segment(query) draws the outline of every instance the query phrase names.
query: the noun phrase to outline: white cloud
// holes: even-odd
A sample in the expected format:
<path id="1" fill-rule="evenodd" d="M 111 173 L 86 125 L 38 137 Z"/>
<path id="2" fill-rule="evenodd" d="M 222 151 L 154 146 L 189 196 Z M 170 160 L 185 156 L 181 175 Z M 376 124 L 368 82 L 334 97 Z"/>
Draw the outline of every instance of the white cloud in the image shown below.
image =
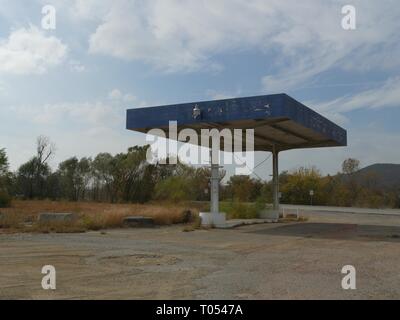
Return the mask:
<path id="1" fill-rule="evenodd" d="M 137 100 L 137 99 L 134 95 L 130 94 L 125 94 L 123 100 L 126 102 L 133 102 Z"/>
<path id="2" fill-rule="evenodd" d="M 265 76 L 262 80 L 263 87 L 269 91 L 282 91 L 297 87 L 314 78 L 325 71 L 337 68 L 354 71 L 388 70 L 393 67 L 400 65 L 400 48 L 398 44 L 400 37 L 397 31 L 399 26 L 398 19 L 400 12 L 400 7 L 395 6 L 389 1 L 375 2 L 353 1 L 357 14 L 357 29 L 353 31 L 344 31 L 340 25 L 341 18 L 340 9 L 344 2 L 322 2 L 316 3 L 311 1 L 314 5 L 305 10 L 304 2 L 298 2 L 298 5 L 289 6 L 282 17 L 282 24 L 287 26 L 286 31 L 278 32 L 273 40 L 279 45 L 281 53 L 281 66 L 273 73 Z M 389 54 L 387 48 L 391 49 Z"/>
<path id="3" fill-rule="evenodd" d="M 400 68 L 400 36 L 398 32 L 400 7 L 393 4 L 392 0 L 368 1 L 353 0 L 352 4 L 357 8 L 357 31 L 346 31 L 341 28 L 341 7 L 349 2 L 342 0 L 307 0 L 303 1 L 293 0 L 255 0 L 251 1 L 237 0 L 202 1 L 192 0 L 151 0 L 147 1 L 129 0 L 77 0 L 73 1 L 53 0 L 54 4 L 60 12 L 67 13 L 70 22 L 79 27 L 85 37 L 88 30 L 92 30 L 89 36 L 89 53 L 107 55 L 129 61 L 138 61 L 145 62 L 164 71 L 176 72 L 206 70 L 220 70 L 225 66 L 220 54 L 226 53 L 233 54 L 243 51 L 265 53 L 265 75 L 261 82 L 263 89 L 269 92 L 285 91 L 303 85 L 325 71 L 335 68 L 340 68 L 359 72 L 377 70 L 393 72 L 393 68 Z M 37 0 L 44 4 L 46 0 Z"/>
<path id="4" fill-rule="evenodd" d="M 237 97 L 241 95 L 241 90 L 239 89 L 234 92 L 235 93 L 222 92 L 210 89 L 206 91 L 206 95 L 212 99 L 215 100 L 220 100 L 232 98 Z"/>
<path id="5" fill-rule="evenodd" d="M 69 66 L 72 71 L 80 73 L 80 72 L 84 72 L 86 69 L 84 65 L 79 61 L 75 60 L 70 60 L 69 62 Z"/>
<path id="6" fill-rule="evenodd" d="M 68 35 L 75 48 L 80 48 L 82 38 L 87 36 L 90 53 L 106 55 L 125 60 L 145 62 L 163 71 L 180 72 L 216 69 L 224 65 L 223 54 L 233 55 L 245 51 L 255 54 L 264 52 L 265 60 L 257 63 L 259 68 L 267 70 L 262 83 L 267 92 L 283 91 L 303 85 L 309 86 L 308 82 L 325 72 L 341 68 L 353 72 L 383 71 L 389 77 L 400 70 L 400 40 L 399 25 L 400 7 L 390 0 L 374 1 L 352 0 L 357 10 L 358 22 L 357 30 L 349 32 L 341 29 L 341 7 L 349 1 L 291 0 L 255 0 L 251 1 L 239 0 L 200 1 L 196 0 L 150 0 L 146 1 L 112 0 L 53 0 L 58 12 L 64 14 L 71 13 L 68 22 L 81 32 Z M 132 102 L 137 106 L 149 105 L 122 90 L 114 89 L 110 94 L 96 101 L 76 103 L 62 103 L 13 109 L 11 115 L 18 118 L 18 125 L 10 126 L 10 131 L 34 143 L 34 136 L 46 132 L 58 143 L 68 145 L 65 149 L 60 147 L 67 156 L 77 153 L 85 154 L 97 151 L 112 151 L 130 144 L 133 133 L 127 132 L 124 142 L 118 141 L 125 132 L 125 108 Z M 6 73 L 21 74 L 42 73 L 61 63 L 67 57 L 67 46 L 55 37 L 34 27 L 14 30 L 8 37 L 0 40 L 0 76 Z M 346 124 L 348 111 L 363 108 L 397 107 L 400 100 L 400 78 L 393 77 L 380 87 L 330 101 L 306 103 L 340 124 Z M 336 159 L 326 159 L 326 150 L 322 148 L 318 163 L 327 166 L 340 162 L 344 156 L 370 157 L 369 161 L 390 161 L 399 155 L 397 149 L 392 147 L 400 142 L 397 136 L 387 136 L 383 132 L 374 143 L 374 153 L 367 154 L 372 143 L 367 134 L 350 132 L 351 144 L 349 148 L 337 149 Z M 7 132 L 7 138 L 3 135 L 1 140 L 13 145 L 17 156 L 26 145 Z M 223 98 L 240 95 L 240 91 L 228 90 L 224 91 L 210 91 L 205 94 L 213 98 Z M 75 71 L 84 71 L 85 67 L 79 61 L 67 60 L 66 66 Z M 290 162 L 296 165 L 303 161 L 309 163 L 309 152 L 305 153 Z M 0 109 L 8 118 L 7 109 L 1 105 Z M 29 135 L 16 129 L 24 126 Z M 245 62 L 240 58 L 239 63 L 243 66 Z M 376 79 L 374 72 L 370 80 Z M 12 87 L 7 84 L 6 92 Z"/>
<path id="7" fill-rule="evenodd" d="M 109 13 L 102 19 L 96 31 L 90 37 L 90 52 L 104 54 L 127 60 L 141 60 L 168 71 L 189 71 L 202 69 L 217 68 L 217 63 L 210 58 L 221 52 L 241 51 L 251 49 L 272 49 L 280 43 L 274 38 L 278 33 L 286 31 L 287 27 L 281 20 L 285 10 L 296 2 L 269 1 L 257 0 L 251 2 L 226 0 L 220 1 L 204 1 L 190 0 L 186 1 L 172 0 L 168 1 L 158 0 L 143 2 L 122 0 L 112 2 Z M 304 6 L 299 8 L 305 12 L 309 11 L 309 6 Z M 315 6 L 322 7 L 318 2 L 312 1 Z M 295 36 L 296 42 L 300 40 Z"/>
<path id="8" fill-rule="evenodd" d="M 122 105 L 120 100 L 115 101 L 98 99 L 98 101 L 78 102 L 79 103 L 68 102 L 33 106 L 33 105 L 18 106 L 8 107 L 3 105 L 0 109 L 0 118 L 5 114 L 14 124 L 4 131 L 0 129 L 0 140 L 7 149 L 12 169 L 16 169 L 34 153 L 35 137 L 41 135 L 49 136 L 56 144 L 57 148 L 56 156 L 53 162 L 54 167 L 60 162 L 71 156 L 93 156 L 100 152 L 109 152 L 114 153 L 124 151 L 131 146 L 144 143 L 143 137 L 125 129 L 126 108 Z M 24 125 L 25 131 L 18 130 Z"/>
<path id="9" fill-rule="evenodd" d="M 117 100 L 122 98 L 122 92 L 118 89 L 112 89 L 114 90 L 110 91 L 109 96 L 110 99 Z"/>
<path id="10" fill-rule="evenodd" d="M 387 80 L 382 86 L 372 89 L 360 92 L 351 96 L 347 96 L 321 103 L 317 103 L 316 108 L 321 112 L 337 114 L 342 114 L 353 110 L 367 108 L 400 107 L 400 77 L 396 77 Z"/>
<path id="11" fill-rule="evenodd" d="M 122 128 L 125 126 L 126 106 L 122 103 L 135 101 L 138 105 L 143 106 L 145 102 L 141 101 L 131 94 L 123 93 L 118 89 L 114 89 L 108 93 L 108 99 L 99 99 L 94 101 L 72 102 L 63 102 L 50 104 L 36 105 L 25 105 L 2 107 L 18 117 L 27 121 L 34 125 L 41 126 L 48 126 L 59 127 L 65 124 L 72 126 L 78 126 L 86 130 L 88 129 L 95 130 L 99 128 Z"/>
<path id="12" fill-rule="evenodd" d="M 110 2 L 102 0 L 77 0 L 71 5 L 71 1 L 67 1 L 67 5 L 66 7 L 70 9 L 75 18 L 80 19 L 91 20 L 95 20 L 107 14 L 109 10 Z"/>
<path id="13" fill-rule="evenodd" d="M 356 7 L 358 23 L 356 31 L 344 31 L 341 26 L 341 8 L 347 1 L 325 1 L 313 0 L 303 1 L 257 0 L 251 1 L 231 0 L 209 1 L 187 0 L 153 0 L 144 2 L 124 0 L 87 2 L 82 0 L 77 0 L 75 4 L 81 17 L 97 21 L 98 25 L 89 40 L 89 52 L 93 54 L 103 54 L 129 61 L 134 60 L 143 61 L 165 71 L 176 72 L 221 69 L 223 63 L 214 58 L 222 53 L 234 53 L 250 50 L 266 53 L 265 68 L 270 67 L 271 73 L 263 76 L 262 84 L 265 90 L 272 92 L 288 90 L 311 79 L 325 71 L 336 67 L 348 70 L 367 71 L 372 69 L 385 70 L 400 66 L 400 36 L 398 32 L 400 8 L 390 1 L 370 2 L 356 0 L 352 3 Z M 108 4 L 108 13 L 104 12 Z"/>
<path id="14" fill-rule="evenodd" d="M 89 37 L 89 53 L 107 55 L 129 61 L 139 61 L 144 62 L 164 71 L 174 72 L 208 70 L 220 70 L 223 66 L 223 61 L 216 58 L 223 53 L 236 53 L 246 51 L 266 53 L 265 69 L 271 71 L 262 78 L 262 88 L 269 92 L 285 91 L 303 84 L 325 71 L 335 68 L 357 71 L 384 70 L 393 72 L 393 68 L 400 68 L 400 39 L 398 18 L 400 14 L 400 6 L 393 5 L 391 0 L 371 1 L 352 0 L 357 12 L 357 31 L 346 31 L 341 28 L 341 8 L 348 2 L 344 0 L 308 0 L 304 1 L 292 0 L 255 0 L 251 1 L 237 0 L 202 1 L 194 0 L 151 0 L 147 1 L 129 0 L 77 0 L 73 1 L 53 0 L 54 4 L 59 12 L 65 12 L 74 24 L 84 21 L 89 25 L 80 25 L 81 30 L 87 31 L 95 29 Z M 34 63 L 30 64 L 31 59 L 19 58 L 25 63 L 25 68 L 6 67 L 18 71 L 27 69 L 41 72 L 46 68 Z M 84 67 L 78 65 L 72 69 L 82 71 Z M 37 0 L 44 4 L 46 0 Z"/>
<path id="15" fill-rule="evenodd" d="M 68 102 L 52 104 L 48 104 L 37 106 L 14 106 L 9 108 L 11 112 L 26 120 L 26 119 L 34 125 L 59 127 L 64 124 L 67 124 L 73 126 L 79 126 L 83 128 L 102 126 L 106 126 L 110 128 L 124 123 L 125 113 L 125 108 L 119 105 L 116 105 L 112 103 L 106 103 L 102 101 L 96 101 L 92 102 L 88 102 L 70 103 Z"/>
<path id="16" fill-rule="evenodd" d="M 392 133 L 384 132 L 381 127 L 381 130 L 370 130 L 366 129 L 348 130 L 348 146 L 344 147 L 304 149 L 285 151 L 280 154 L 280 170 L 291 170 L 303 166 L 307 167 L 314 166 L 321 169 L 325 173 L 334 174 L 341 170 L 341 165 L 344 160 L 350 157 L 360 159 L 362 168 L 375 163 L 398 163 L 400 156 L 400 148 L 392 147 L 400 144 L 400 136 L 396 133 Z M 267 167 L 268 173 L 272 170 L 270 165 Z"/>
<path id="17" fill-rule="evenodd" d="M 137 101 L 136 95 L 135 97 L 134 95 L 127 93 L 129 94 L 124 94 L 118 89 L 114 89 L 108 93 L 110 94 L 108 95 L 109 99 L 118 101 L 129 102 L 133 102 Z"/>
<path id="18" fill-rule="evenodd" d="M 44 73 L 50 68 L 60 64 L 67 54 L 67 46 L 54 36 L 47 36 L 35 26 L 31 26 L 28 28 L 24 28 L 13 31 L 7 39 L 0 39 L 0 73 L 23 74 L 39 74 Z"/>
<path id="19" fill-rule="evenodd" d="M 393 77 L 395 78 L 390 78 L 380 86 L 353 94 L 344 96 L 328 101 L 307 101 L 304 103 L 319 112 L 332 121 L 343 126 L 349 124 L 349 120 L 345 113 L 359 109 L 371 109 L 400 107 L 400 77 Z"/>

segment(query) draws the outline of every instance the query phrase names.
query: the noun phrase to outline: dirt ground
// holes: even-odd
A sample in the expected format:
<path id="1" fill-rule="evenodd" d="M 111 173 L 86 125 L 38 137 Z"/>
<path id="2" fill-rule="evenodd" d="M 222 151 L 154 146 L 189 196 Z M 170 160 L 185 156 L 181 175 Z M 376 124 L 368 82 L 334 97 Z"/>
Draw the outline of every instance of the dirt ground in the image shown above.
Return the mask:
<path id="1" fill-rule="evenodd" d="M 308 222 L 298 223 L 252 225 L 229 230 L 200 230 L 192 232 L 182 232 L 182 225 L 149 229 L 126 229 L 78 234 L 0 234 L 0 299 L 357 299 L 400 299 L 400 216 L 388 216 L 353 214 L 310 213 Z M 52 291 L 43 290 L 41 286 L 41 268 L 45 265 L 53 265 L 56 269 L 57 289 Z M 343 290 L 341 286 L 342 277 L 341 270 L 344 265 L 353 265 L 357 271 L 357 290 Z"/>

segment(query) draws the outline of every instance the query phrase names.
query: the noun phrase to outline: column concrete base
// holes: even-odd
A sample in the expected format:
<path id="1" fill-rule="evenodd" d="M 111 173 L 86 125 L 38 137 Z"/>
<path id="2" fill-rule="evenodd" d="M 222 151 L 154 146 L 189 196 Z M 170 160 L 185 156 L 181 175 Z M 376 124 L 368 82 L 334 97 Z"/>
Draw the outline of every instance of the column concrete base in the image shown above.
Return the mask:
<path id="1" fill-rule="evenodd" d="M 224 213 L 216 213 L 204 212 L 200 212 L 199 217 L 200 215 L 201 221 L 201 225 L 207 227 L 224 227 L 226 224 L 226 214 Z"/>
<path id="2" fill-rule="evenodd" d="M 259 218 L 264 219 L 269 219 L 277 222 L 279 218 L 280 215 L 279 210 L 269 209 L 263 209 L 259 214 Z"/>

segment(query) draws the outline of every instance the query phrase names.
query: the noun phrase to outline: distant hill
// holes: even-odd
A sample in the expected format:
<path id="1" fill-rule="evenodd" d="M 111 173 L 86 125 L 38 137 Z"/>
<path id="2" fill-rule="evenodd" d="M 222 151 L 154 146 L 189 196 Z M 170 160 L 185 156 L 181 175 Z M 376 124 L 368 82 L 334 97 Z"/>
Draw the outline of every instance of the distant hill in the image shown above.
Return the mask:
<path id="1" fill-rule="evenodd" d="M 374 181 L 378 187 L 386 189 L 392 189 L 397 187 L 400 188 L 400 164 L 374 164 L 361 169 L 355 174 L 359 180 L 363 183 L 368 183 L 368 181 Z"/>

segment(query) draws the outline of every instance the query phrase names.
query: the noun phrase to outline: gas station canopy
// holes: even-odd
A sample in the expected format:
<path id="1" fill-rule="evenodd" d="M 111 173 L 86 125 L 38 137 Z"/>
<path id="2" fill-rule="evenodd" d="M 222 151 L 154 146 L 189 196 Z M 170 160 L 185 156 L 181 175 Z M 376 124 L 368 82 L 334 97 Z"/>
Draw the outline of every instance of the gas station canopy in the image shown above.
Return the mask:
<path id="1" fill-rule="evenodd" d="M 347 146 L 347 135 L 345 130 L 286 94 L 269 95 L 187 103 L 153 107 L 139 108 L 127 110 L 127 129 L 147 133 L 150 129 L 157 128 L 164 130 L 168 138 L 168 131 L 169 121 L 177 121 L 178 129 L 191 128 L 200 133 L 200 129 L 254 129 L 254 151 L 261 151 L 282 151 L 291 149 L 325 147 L 342 146 Z"/>
<path id="2" fill-rule="evenodd" d="M 254 129 L 254 151 L 271 151 L 273 156 L 273 210 L 267 213 L 268 218 L 272 217 L 272 221 L 277 221 L 279 217 L 279 181 L 278 158 L 279 152 L 292 149 L 343 146 L 347 146 L 347 131 L 289 96 L 285 94 L 270 95 L 188 103 L 144 108 L 139 108 L 127 110 L 127 129 L 144 133 L 148 133 L 152 129 L 161 129 L 167 138 L 177 139 L 176 135 L 169 137 L 170 121 L 176 122 L 177 130 L 192 129 L 201 134 L 202 129 L 230 130 L 234 136 L 234 129 Z M 211 212 L 200 213 L 203 225 L 222 227 L 226 225 L 224 213 L 220 213 L 218 201 L 219 193 L 219 165 L 211 163 Z M 233 146 L 220 143 L 220 149 Z M 242 142 L 242 149 L 245 150 L 245 144 Z M 201 144 L 201 139 L 196 142 Z M 245 135 L 241 135 L 243 140 Z"/>

